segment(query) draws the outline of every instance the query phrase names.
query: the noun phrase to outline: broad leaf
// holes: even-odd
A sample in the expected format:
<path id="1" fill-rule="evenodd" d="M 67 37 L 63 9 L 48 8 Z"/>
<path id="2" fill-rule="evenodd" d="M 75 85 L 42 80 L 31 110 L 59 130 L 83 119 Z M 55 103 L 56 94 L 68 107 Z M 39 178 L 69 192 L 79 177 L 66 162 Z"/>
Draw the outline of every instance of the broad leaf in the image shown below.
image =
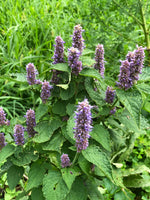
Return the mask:
<path id="1" fill-rule="evenodd" d="M 27 164 L 31 163 L 31 161 L 36 161 L 38 159 L 38 155 L 34 150 L 34 148 L 29 149 L 25 148 L 27 149 L 23 149 L 23 151 L 19 151 L 15 152 L 14 156 L 11 158 L 11 162 L 12 161 L 14 165 L 21 166 L 23 166 Z"/>
<path id="2" fill-rule="evenodd" d="M 40 143 L 48 141 L 51 137 L 54 131 L 60 127 L 61 126 L 61 122 L 59 120 L 55 120 L 55 119 L 51 121 L 42 121 L 38 124 L 37 125 L 35 128 L 36 131 L 38 132 L 33 139 L 33 141 L 38 142 L 36 143 Z"/>
<path id="3" fill-rule="evenodd" d="M 61 148 L 63 144 L 63 143 L 65 140 L 65 139 L 60 132 L 57 133 L 53 135 L 55 136 L 52 136 L 51 140 L 47 142 L 42 145 L 43 150 L 56 151 L 58 151 L 60 153 L 61 152 Z"/>
<path id="4" fill-rule="evenodd" d="M 50 67 L 50 70 L 53 69 L 60 71 L 62 71 L 70 73 L 71 72 L 71 68 L 69 67 L 67 63 L 57 63 L 59 64 L 55 64 Z"/>
<path id="5" fill-rule="evenodd" d="M 69 119 L 67 122 L 67 130 L 64 136 L 73 144 L 75 144 L 75 143 L 74 132 L 73 134 L 74 130 L 73 128 L 75 127 L 75 117 L 74 119 L 75 115 L 74 113 Z"/>
<path id="6" fill-rule="evenodd" d="M 36 121 L 39 121 L 48 111 L 48 105 L 44 104 L 40 104 L 36 110 L 35 115 Z"/>
<path id="7" fill-rule="evenodd" d="M 86 78 L 85 81 L 85 87 L 87 92 L 93 101 L 97 103 L 96 104 L 101 106 L 105 104 L 104 99 L 101 94 L 97 91 L 94 90 L 93 86 L 93 82 L 92 78 Z"/>
<path id="8" fill-rule="evenodd" d="M 15 146 L 8 144 L 4 147 L 3 147 L 1 151 L 0 152 L 0 163 L 1 163 L 7 159 L 9 157 L 15 152 Z"/>
<path id="9" fill-rule="evenodd" d="M 75 84 L 71 82 L 69 85 L 70 86 L 66 89 L 61 89 L 60 92 L 60 96 L 62 100 L 67 100 L 71 98 L 71 96 L 72 98 L 75 92 Z"/>
<path id="10" fill-rule="evenodd" d="M 26 191 L 28 191 L 33 188 L 35 188 L 42 184 L 43 179 L 45 171 L 46 171 L 45 166 L 45 164 L 44 163 L 40 163 L 39 161 L 36 162 L 31 165 L 31 166 L 28 177 L 29 178 L 26 186 Z"/>
<path id="11" fill-rule="evenodd" d="M 88 68 L 89 67 L 85 68 L 80 72 L 80 75 L 94 78 L 100 81 L 101 82 L 103 82 L 102 78 L 99 72 L 95 69 L 91 67 L 90 69 L 90 67 Z"/>
<path id="12" fill-rule="evenodd" d="M 24 171 L 24 168 L 23 167 L 19 167 L 14 165 L 12 166 L 8 169 L 7 176 L 8 185 L 11 190 L 13 190 L 16 186 L 23 175 Z"/>
<path id="13" fill-rule="evenodd" d="M 150 68 L 148 67 L 146 67 L 142 69 L 142 74 L 140 74 L 140 78 L 139 81 L 143 81 L 141 82 L 145 81 L 143 82 L 150 81 Z"/>
<path id="14" fill-rule="evenodd" d="M 91 137 L 101 144 L 106 150 L 111 151 L 110 144 L 110 139 L 109 132 L 101 125 L 97 125 L 99 124 L 95 125 L 90 135 L 91 135 Z"/>
<path id="15" fill-rule="evenodd" d="M 87 200 L 87 186 L 85 185 L 85 181 L 79 177 L 78 176 L 73 184 L 71 189 L 69 193 L 65 199 L 66 200 Z"/>
<path id="16" fill-rule="evenodd" d="M 142 104 L 142 98 L 141 93 L 137 90 L 129 91 L 119 90 L 120 89 L 116 90 L 119 101 L 124 105 L 131 115 L 135 121 L 138 127 L 140 126 L 140 116 Z"/>
<path id="17" fill-rule="evenodd" d="M 36 188 L 32 190 L 31 197 L 32 200 L 44 200 L 44 199 L 41 187 L 37 188 Z"/>
<path id="18" fill-rule="evenodd" d="M 97 165 L 97 166 L 102 172 L 107 177 L 111 180 L 112 180 L 112 172 L 110 162 L 106 154 L 103 152 L 102 151 L 98 146 L 92 145 L 94 146 L 89 146 L 87 149 L 82 151 L 82 153 L 85 158 L 86 159 L 90 162 L 96 165 Z"/>
<path id="19" fill-rule="evenodd" d="M 65 168 L 61 169 L 62 177 L 66 184 L 69 190 L 71 189 L 72 185 L 75 180 L 76 176 L 79 176 L 81 173 L 79 169 L 80 168 L 74 167 L 75 168 L 68 167 L 70 168 Z"/>
<path id="20" fill-rule="evenodd" d="M 55 114 L 57 114 L 61 116 L 65 116 L 66 114 L 66 104 L 68 104 L 64 101 L 58 101 L 53 105 L 52 110 L 52 112 Z"/>
<path id="21" fill-rule="evenodd" d="M 66 184 L 65 183 L 62 178 L 62 176 L 60 172 L 58 171 L 54 171 L 50 170 L 44 177 L 43 182 L 43 191 L 44 197 L 48 200 L 52 199 L 53 200 L 64 200 L 66 196 L 69 191 Z"/>

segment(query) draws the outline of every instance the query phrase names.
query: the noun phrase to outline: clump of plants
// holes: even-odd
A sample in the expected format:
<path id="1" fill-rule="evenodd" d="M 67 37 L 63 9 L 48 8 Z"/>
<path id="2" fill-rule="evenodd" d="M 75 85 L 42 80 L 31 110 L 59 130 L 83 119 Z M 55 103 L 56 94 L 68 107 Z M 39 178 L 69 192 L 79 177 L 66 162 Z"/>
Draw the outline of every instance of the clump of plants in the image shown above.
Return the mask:
<path id="1" fill-rule="evenodd" d="M 134 189 L 139 188 L 146 193 L 150 187 L 150 168 L 146 163 L 132 166 L 127 169 L 123 165 L 130 156 L 137 138 L 147 133 L 147 128 L 149 124 L 141 111 L 144 102 L 149 91 L 144 88 L 149 88 L 147 77 L 149 70 L 144 64 L 144 48 L 138 45 L 133 52 L 129 52 L 123 61 L 121 61 L 120 71 L 117 80 L 113 80 L 105 75 L 105 65 L 104 48 L 103 44 L 97 44 L 95 51 L 95 58 L 91 58 L 92 51 L 86 49 L 82 35 L 83 31 L 81 25 L 75 25 L 72 37 L 72 45 L 66 49 L 65 44 L 61 36 L 57 36 L 55 40 L 56 41 L 53 60 L 46 72 L 51 78 L 47 81 L 43 75 L 37 79 L 38 72 L 32 62 L 26 65 L 26 81 L 21 84 L 28 84 L 27 88 L 34 96 L 35 105 L 27 110 L 24 116 L 16 117 L 8 121 L 3 107 L 0 107 L 0 172 L 3 183 L 2 194 L 1 199 L 5 193 L 9 193 L 18 200 L 23 198 L 30 199 L 79 200 L 121 199 L 123 200 L 134 199 L 137 195 Z"/>

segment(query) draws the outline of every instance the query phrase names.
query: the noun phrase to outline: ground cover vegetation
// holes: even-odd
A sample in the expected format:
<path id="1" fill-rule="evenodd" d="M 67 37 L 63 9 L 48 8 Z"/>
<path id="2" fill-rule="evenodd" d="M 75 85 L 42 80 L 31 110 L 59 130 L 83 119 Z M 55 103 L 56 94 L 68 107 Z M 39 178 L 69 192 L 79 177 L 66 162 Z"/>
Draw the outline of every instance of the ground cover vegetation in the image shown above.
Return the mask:
<path id="1" fill-rule="evenodd" d="M 126 200 L 141 199 L 146 200 L 150 198 L 150 85 L 150 48 L 149 31 L 150 25 L 149 2 L 145 0 L 138 0 L 122 1 L 118 0 L 86 1 L 72 0 L 61 1 L 35 0 L 31 1 L 19 0 L 1 1 L 0 8 L 0 178 L 0 199 L 9 200 L 13 199 L 24 200 L 30 199 L 35 200 L 49 199 L 60 200 L 98 200 L 103 199 Z"/>

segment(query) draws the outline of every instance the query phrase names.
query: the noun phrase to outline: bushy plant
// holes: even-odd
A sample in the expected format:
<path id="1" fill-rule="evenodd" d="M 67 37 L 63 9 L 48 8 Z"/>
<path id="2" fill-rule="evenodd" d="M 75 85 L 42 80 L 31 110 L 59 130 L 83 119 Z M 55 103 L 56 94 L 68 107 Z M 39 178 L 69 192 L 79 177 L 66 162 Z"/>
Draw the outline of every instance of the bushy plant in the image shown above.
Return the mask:
<path id="1" fill-rule="evenodd" d="M 29 199 L 79 200 L 84 200 L 88 199 L 92 200 L 109 199 L 121 200 L 134 199 L 136 195 L 132 188 L 143 188 L 148 192 L 150 185 L 150 170 L 149 166 L 143 165 L 132 166 L 128 169 L 122 169 L 122 163 L 128 159 L 132 152 L 136 139 L 146 134 L 149 123 L 142 112 L 142 108 L 146 99 L 149 94 L 149 85 L 150 69 L 144 65 L 144 48 L 140 46 L 135 48 L 129 60 L 129 54 L 121 62 L 120 73 L 117 80 L 109 79 L 105 74 L 104 46 L 100 44 L 97 45 L 95 51 L 95 58 L 90 57 L 91 52 L 84 47 L 82 35 L 82 27 L 78 25 L 74 28 L 72 47 L 68 47 L 68 53 L 64 54 L 63 40 L 59 35 L 54 42 L 56 42 L 54 56 L 54 61 L 50 63 L 46 73 L 49 73 L 49 80 L 37 80 L 36 75 L 37 71 L 32 63 L 27 64 L 27 74 L 23 74 L 26 81 L 19 80 L 22 85 L 28 90 L 35 103 L 24 112 L 24 116 L 14 117 L 8 122 L 3 107 L 0 107 L 0 161 L 1 165 L 0 172 L 2 180 L 8 181 L 3 186 L 7 185 L 10 190 L 16 189 L 16 199 Z"/>

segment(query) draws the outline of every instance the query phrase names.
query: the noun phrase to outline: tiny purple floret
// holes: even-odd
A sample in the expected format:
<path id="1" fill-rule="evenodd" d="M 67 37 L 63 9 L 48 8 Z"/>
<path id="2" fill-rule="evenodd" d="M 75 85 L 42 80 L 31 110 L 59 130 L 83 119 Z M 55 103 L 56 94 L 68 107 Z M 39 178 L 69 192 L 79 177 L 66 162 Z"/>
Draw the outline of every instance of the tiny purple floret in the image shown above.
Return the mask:
<path id="1" fill-rule="evenodd" d="M 71 165 L 70 160 L 68 154 L 64 154 L 64 152 L 61 157 L 61 164 L 62 168 L 69 167 Z"/>
<path id="2" fill-rule="evenodd" d="M 15 144 L 19 145 L 23 145 L 24 143 L 24 127 L 21 125 L 15 125 L 14 130 L 14 134 Z"/>

